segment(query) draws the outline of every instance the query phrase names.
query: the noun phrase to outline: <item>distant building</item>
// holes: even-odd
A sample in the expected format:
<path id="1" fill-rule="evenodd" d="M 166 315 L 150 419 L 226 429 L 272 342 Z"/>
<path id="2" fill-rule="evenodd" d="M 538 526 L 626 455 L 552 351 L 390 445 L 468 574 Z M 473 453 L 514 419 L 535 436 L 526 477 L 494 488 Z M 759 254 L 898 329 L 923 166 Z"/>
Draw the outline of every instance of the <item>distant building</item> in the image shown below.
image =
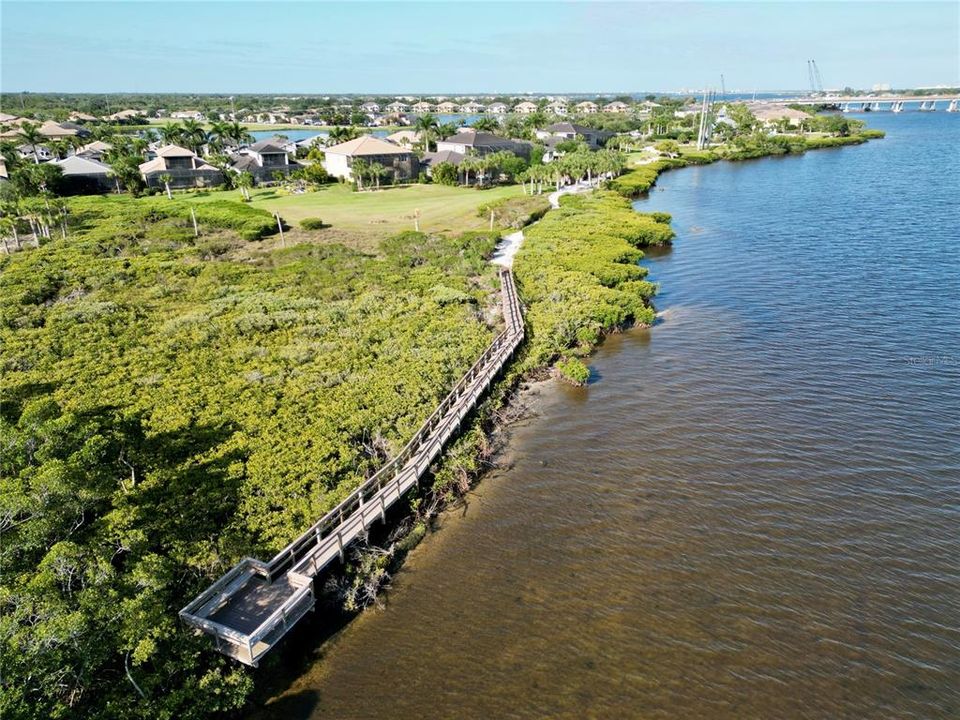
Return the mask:
<path id="1" fill-rule="evenodd" d="M 598 108 L 597 104 L 591 101 L 584 101 L 575 105 L 575 111 L 580 114 L 594 114 L 598 112 Z"/>
<path id="2" fill-rule="evenodd" d="M 414 113 L 421 114 L 429 113 L 433 111 L 434 107 L 431 103 L 423 101 L 419 101 L 412 106 L 412 110 Z"/>
<path id="3" fill-rule="evenodd" d="M 567 115 L 569 111 L 568 103 L 560 101 L 554 101 L 547 106 L 546 110 L 551 114 L 562 117 Z"/>
<path id="4" fill-rule="evenodd" d="M 448 151 L 462 155 L 466 155 L 472 152 L 478 155 L 485 155 L 501 151 L 509 151 L 521 156 L 529 157 L 531 147 L 531 143 L 501 137 L 489 132 L 462 129 L 456 135 L 437 141 L 437 153 Z"/>
<path id="5" fill-rule="evenodd" d="M 180 111 L 175 111 L 170 114 L 170 117 L 175 120 L 183 120 L 188 119 L 200 122 L 205 120 L 204 114 L 198 110 L 182 110 Z"/>
<path id="6" fill-rule="evenodd" d="M 109 166 L 96 160 L 78 155 L 74 155 L 61 160 L 54 160 L 51 164 L 56 165 L 61 168 L 66 194 L 75 194 L 98 193 L 111 189 L 113 183 L 110 174 L 111 170 Z"/>
<path id="7" fill-rule="evenodd" d="M 109 143 L 97 140 L 92 142 L 77 149 L 75 155 L 84 157 L 98 161 L 102 161 L 103 157 L 114 147 Z"/>
<path id="8" fill-rule="evenodd" d="M 457 104 L 451 101 L 445 101 L 440 103 L 436 107 L 436 112 L 443 114 L 454 114 L 458 112 L 459 108 Z"/>
<path id="9" fill-rule="evenodd" d="M 787 120 L 791 126 L 798 127 L 802 121 L 807 120 L 811 117 L 808 113 L 781 105 L 758 104 L 747 104 L 747 106 L 752 114 L 765 126 L 769 126 L 781 120 Z"/>
<path id="10" fill-rule="evenodd" d="M 352 166 L 359 158 L 369 163 L 379 163 L 392 172 L 394 180 L 406 180 L 416 177 L 419 170 L 419 163 L 415 154 L 390 142 L 368 135 L 364 135 L 358 138 L 326 148 L 324 152 L 323 166 L 331 176 L 353 180 Z"/>
<path id="11" fill-rule="evenodd" d="M 581 137 L 591 149 L 599 149 L 614 133 L 568 122 L 558 122 L 536 131 L 536 136 L 543 141 L 550 138 L 558 138 L 560 142 Z"/>
<path id="12" fill-rule="evenodd" d="M 376 114 L 380 113 L 381 109 L 379 104 L 375 102 L 365 102 L 360 107 L 361 112 L 368 114 Z"/>
<path id="13" fill-rule="evenodd" d="M 127 122 L 146 116 L 143 111 L 131 109 L 125 109 L 109 115 L 104 118 L 107 120 L 113 122 Z"/>
<path id="14" fill-rule="evenodd" d="M 389 135 L 384 138 L 387 141 L 406 148 L 412 148 L 421 142 L 421 134 L 413 130 L 400 130 Z"/>
<path id="15" fill-rule="evenodd" d="M 410 106 L 404 102 L 398 101 L 394 101 L 386 106 L 387 112 L 401 114 L 406 113 L 410 111 Z"/>
<path id="16" fill-rule="evenodd" d="M 603 111 L 609 113 L 627 113 L 630 108 L 626 103 L 619 101 L 614 101 L 603 106 Z"/>
<path id="17" fill-rule="evenodd" d="M 189 149 L 173 145 L 166 145 L 156 150 L 156 157 L 140 165 L 139 169 L 148 187 L 163 187 L 163 182 L 159 179 L 165 174 L 171 176 L 170 188 L 203 187 L 217 185 L 223 181 L 222 173 L 216 168 L 210 165 Z"/>
<path id="18" fill-rule="evenodd" d="M 485 112 L 486 108 L 484 105 L 479 103 L 475 101 L 471 101 L 466 103 L 461 106 L 461 112 L 468 114 L 477 114 Z"/>
<path id="19" fill-rule="evenodd" d="M 272 140 L 265 140 L 253 144 L 236 156 L 231 163 L 230 168 L 238 173 L 247 172 L 251 173 L 258 182 L 269 181 L 273 179 L 273 174 L 278 171 L 287 174 L 300 168 L 300 164 L 290 160 L 287 150 L 284 146 Z"/>
<path id="20" fill-rule="evenodd" d="M 493 114 L 500 115 L 505 114 L 508 110 L 508 106 L 504 103 L 500 102 L 496 102 L 491 104 L 487 107 L 487 111 Z"/>
<path id="21" fill-rule="evenodd" d="M 537 104 L 529 101 L 524 101 L 517 104 L 514 108 L 514 112 L 521 114 L 532 114 L 537 112 L 538 108 Z"/>
<path id="22" fill-rule="evenodd" d="M 21 144 L 16 149 L 21 159 L 33 161 L 45 162 L 53 159 L 54 155 L 48 148 L 42 145 L 37 145 Z"/>

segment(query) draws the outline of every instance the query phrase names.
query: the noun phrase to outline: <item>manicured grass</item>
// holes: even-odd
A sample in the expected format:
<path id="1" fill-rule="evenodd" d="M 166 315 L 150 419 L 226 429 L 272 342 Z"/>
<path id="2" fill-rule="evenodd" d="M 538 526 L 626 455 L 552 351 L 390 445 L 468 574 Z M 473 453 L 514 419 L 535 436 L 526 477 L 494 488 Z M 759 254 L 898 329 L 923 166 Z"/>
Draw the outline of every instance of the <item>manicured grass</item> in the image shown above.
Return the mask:
<path id="1" fill-rule="evenodd" d="M 414 185 L 394 187 L 378 191 L 353 192 L 349 186 L 336 184 L 300 195 L 291 195 L 272 188 L 252 192 L 252 206 L 279 213 L 286 223 L 297 226 L 303 218 L 320 218 L 334 230 L 340 229 L 362 234 L 375 234 L 382 237 L 401 231 L 414 230 L 414 213 L 420 211 L 420 230 L 427 232 L 457 233 L 488 228 L 488 220 L 477 215 L 477 209 L 482 205 L 504 198 L 522 196 L 522 190 L 519 185 L 497 187 L 485 190 L 434 185 Z M 239 199 L 239 190 L 210 193 L 196 199 Z"/>

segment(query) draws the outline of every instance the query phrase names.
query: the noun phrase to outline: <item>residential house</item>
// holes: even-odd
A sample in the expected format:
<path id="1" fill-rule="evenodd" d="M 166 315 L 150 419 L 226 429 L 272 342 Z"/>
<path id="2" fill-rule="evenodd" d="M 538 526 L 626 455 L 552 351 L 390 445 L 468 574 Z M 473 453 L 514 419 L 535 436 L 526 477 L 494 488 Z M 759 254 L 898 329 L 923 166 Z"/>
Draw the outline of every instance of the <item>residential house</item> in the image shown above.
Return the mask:
<path id="1" fill-rule="evenodd" d="M 557 116 L 566 116 L 569 111 L 568 105 L 566 102 L 558 101 L 554 101 L 547 106 L 546 110 L 550 113 Z"/>
<path id="2" fill-rule="evenodd" d="M 46 162 L 52 160 L 54 157 L 53 153 L 46 147 L 42 145 L 37 145 L 21 144 L 16 149 L 21 159 L 28 160 L 35 162 Z"/>
<path id="3" fill-rule="evenodd" d="M 264 140 L 253 144 L 246 148 L 238 155 L 233 157 L 230 168 L 239 173 L 250 172 L 258 183 L 273 180 L 274 173 L 278 171 L 287 174 L 300 168 L 300 164 L 290 160 L 287 149 L 284 145 L 273 140 Z"/>
<path id="4" fill-rule="evenodd" d="M 65 123 L 61 124 L 51 121 L 46 121 L 39 127 L 39 133 L 52 140 L 63 139 L 80 135 L 90 135 L 89 131 L 82 127 L 71 123 Z"/>
<path id="5" fill-rule="evenodd" d="M 500 151 L 509 151 L 521 156 L 529 157 L 531 144 L 525 141 L 514 140 L 502 137 L 493 133 L 462 128 L 458 133 L 445 139 L 437 141 L 437 152 L 451 151 L 463 155 L 472 154 L 485 155 Z"/>
<path id="6" fill-rule="evenodd" d="M 538 104 L 528 101 L 524 101 L 517 104 L 514 108 L 514 112 L 521 114 L 531 114 L 537 112 L 538 108 Z"/>
<path id="7" fill-rule="evenodd" d="M 106 142 L 97 140 L 80 147 L 76 151 L 75 155 L 99 161 L 102 161 L 103 157 L 114 147 L 111 144 Z"/>
<path id="8" fill-rule="evenodd" d="M 748 104 L 747 107 L 760 123 L 766 127 L 771 127 L 780 121 L 785 120 L 793 127 L 797 127 L 805 120 L 809 120 L 811 116 L 807 113 L 782 105 L 772 105 L 756 103 L 757 104 Z"/>
<path id="9" fill-rule="evenodd" d="M 127 122 L 146 116 L 143 111 L 131 109 L 125 109 L 109 115 L 105 119 L 112 122 Z"/>
<path id="10" fill-rule="evenodd" d="M 198 110 L 181 110 L 179 111 L 175 111 L 170 114 L 170 117 L 175 120 L 183 120 L 187 119 L 194 120 L 198 122 L 201 122 L 205 120 L 205 114 Z"/>
<path id="11" fill-rule="evenodd" d="M 568 122 L 559 122 L 550 125 L 541 130 L 537 130 L 535 134 L 539 139 L 544 140 L 551 138 L 558 138 L 560 142 L 575 139 L 579 137 L 583 139 L 591 149 L 599 149 L 614 133 Z"/>
<path id="12" fill-rule="evenodd" d="M 379 104 L 375 102 L 365 102 L 360 107 L 360 111 L 369 115 L 378 114 L 381 112 L 381 108 Z"/>
<path id="13" fill-rule="evenodd" d="M 76 111 L 70 114 L 68 118 L 71 122 L 79 123 L 92 122 L 97 122 L 98 118 L 92 115 Z"/>
<path id="14" fill-rule="evenodd" d="M 508 110 L 508 106 L 504 103 L 500 102 L 496 102 L 491 104 L 487 107 L 487 111 L 492 114 L 501 115 L 505 114 Z"/>
<path id="15" fill-rule="evenodd" d="M 613 101 L 603 106 L 603 111 L 607 113 L 617 113 L 622 114 L 629 112 L 630 106 L 623 102 L 619 101 Z"/>
<path id="16" fill-rule="evenodd" d="M 589 101 L 584 101 L 575 105 L 575 111 L 579 114 L 593 114 L 597 113 L 599 109 L 596 103 Z"/>
<path id="17" fill-rule="evenodd" d="M 417 157 L 413 152 L 385 140 L 368 135 L 364 135 L 358 138 L 326 148 L 324 152 L 323 166 L 331 176 L 353 180 L 352 168 L 355 161 L 362 159 L 369 163 L 379 163 L 392 172 L 395 180 L 406 180 L 416 177 L 419 171 L 419 163 Z"/>
<path id="18" fill-rule="evenodd" d="M 64 186 L 64 193 L 69 194 L 75 194 L 98 193 L 112 189 L 111 170 L 109 166 L 95 159 L 78 155 L 74 155 L 60 160 L 54 160 L 51 164 L 61 167 Z"/>
<path id="19" fill-rule="evenodd" d="M 441 114 L 454 114 L 458 112 L 459 108 L 457 104 L 451 101 L 445 101 L 438 104 L 436 108 L 436 111 Z"/>
<path id="20" fill-rule="evenodd" d="M 439 164 L 444 162 L 459 166 L 466 155 L 450 150 L 442 150 L 444 151 L 428 152 L 421 157 L 421 164 L 426 170 L 427 175 L 432 177 L 432 170 Z"/>
<path id="21" fill-rule="evenodd" d="M 410 111 L 410 106 L 406 103 L 399 101 L 394 101 L 386 106 L 386 110 L 391 113 L 400 114 L 406 113 Z"/>
<path id="22" fill-rule="evenodd" d="M 202 187 L 220 184 L 223 180 L 222 172 L 208 163 L 188 149 L 173 145 L 167 145 L 156 149 L 155 158 L 139 165 L 139 169 L 148 187 L 163 187 L 163 182 L 159 179 L 164 175 L 171 175 L 170 188 Z"/>
<path id="23" fill-rule="evenodd" d="M 468 114 L 479 114 L 485 112 L 486 108 L 484 105 L 475 101 L 471 101 L 466 103 L 461 106 L 461 112 Z"/>
<path id="24" fill-rule="evenodd" d="M 19 117 L 6 113 L 0 112 L 0 124 L 13 124 L 21 120 Z"/>
<path id="25" fill-rule="evenodd" d="M 423 101 L 419 101 L 412 106 L 412 111 L 417 114 L 422 114 L 429 113 L 433 111 L 434 107 L 431 103 Z"/>
<path id="26" fill-rule="evenodd" d="M 399 146 L 407 148 L 412 148 L 421 142 L 421 135 L 418 131 L 408 130 L 400 130 L 389 135 L 384 138 L 386 141 L 391 142 Z"/>

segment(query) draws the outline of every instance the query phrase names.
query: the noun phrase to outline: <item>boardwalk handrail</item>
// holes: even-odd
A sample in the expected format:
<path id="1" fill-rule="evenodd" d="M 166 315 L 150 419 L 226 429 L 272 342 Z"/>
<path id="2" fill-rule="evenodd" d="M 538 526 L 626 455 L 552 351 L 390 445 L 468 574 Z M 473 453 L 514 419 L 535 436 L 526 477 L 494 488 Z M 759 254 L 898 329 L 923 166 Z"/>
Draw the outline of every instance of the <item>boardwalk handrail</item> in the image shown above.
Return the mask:
<path id="1" fill-rule="evenodd" d="M 320 540 L 328 536 L 330 530 L 340 525 L 345 517 L 352 513 L 369 496 L 382 488 L 382 481 L 393 472 L 398 472 L 412 456 L 423 440 L 430 435 L 436 423 L 448 409 L 454 405 L 461 392 L 476 376 L 477 371 L 523 327 L 511 311 L 511 317 L 505 319 L 506 328 L 498 334 L 473 365 L 462 377 L 399 453 L 359 486 L 344 499 L 266 563 L 271 581 L 290 564 L 294 564 L 302 557 L 300 553 L 314 545 Z M 515 290 L 509 272 L 505 270 L 501 272 L 501 281 L 506 296 L 504 306 L 514 310 L 516 299 Z"/>
<path id="2" fill-rule="evenodd" d="M 260 656 L 314 605 L 312 579 L 338 552 L 342 559 L 344 546 L 370 525 L 372 515 L 383 517 L 385 510 L 420 478 L 523 339 L 524 331 L 521 311 L 511 273 L 505 269 L 500 272 L 505 326 L 418 429 L 399 453 L 267 562 L 245 557 L 182 609 L 179 614 L 186 623 L 215 636 L 222 652 L 221 639 L 238 649 L 227 653 L 248 664 L 256 665 Z M 222 608 L 226 611 L 237 594 L 258 593 L 284 575 L 293 592 L 269 602 L 270 612 L 251 630 L 230 627 L 213 619 Z M 330 540 L 335 534 L 336 544 Z"/>

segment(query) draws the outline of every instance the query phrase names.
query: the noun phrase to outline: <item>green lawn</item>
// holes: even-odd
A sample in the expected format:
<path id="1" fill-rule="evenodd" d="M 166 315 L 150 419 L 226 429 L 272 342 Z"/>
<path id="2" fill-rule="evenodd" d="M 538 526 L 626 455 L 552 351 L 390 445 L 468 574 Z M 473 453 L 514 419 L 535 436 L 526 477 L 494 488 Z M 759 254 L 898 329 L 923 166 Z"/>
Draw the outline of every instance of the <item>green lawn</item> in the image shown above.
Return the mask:
<path id="1" fill-rule="evenodd" d="M 486 190 L 423 184 L 395 187 L 377 191 L 354 192 L 346 185 L 334 184 L 300 195 L 293 195 L 271 188 L 252 191 L 252 206 L 279 213 L 288 224 L 295 225 L 308 216 L 319 218 L 334 228 L 366 235 L 372 233 L 383 236 L 400 231 L 414 229 L 414 214 L 419 209 L 421 230 L 429 232 L 458 232 L 488 228 L 488 221 L 477 216 L 477 207 L 504 197 L 522 196 L 521 186 L 501 186 Z M 239 190 L 207 193 L 203 199 L 240 199 Z"/>

